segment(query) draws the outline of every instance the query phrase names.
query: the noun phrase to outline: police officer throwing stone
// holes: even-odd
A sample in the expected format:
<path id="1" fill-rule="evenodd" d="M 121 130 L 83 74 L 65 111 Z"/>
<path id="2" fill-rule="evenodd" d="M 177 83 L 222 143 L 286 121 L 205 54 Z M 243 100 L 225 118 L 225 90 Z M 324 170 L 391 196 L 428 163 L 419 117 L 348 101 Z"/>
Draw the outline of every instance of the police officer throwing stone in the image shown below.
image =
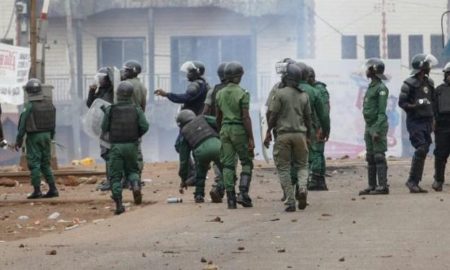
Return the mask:
<path id="1" fill-rule="evenodd" d="M 119 84 L 117 91 L 117 103 L 110 106 L 105 109 L 105 115 L 102 124 L 102 132 L 109 132 L 111 145 L 110 154 L 109 170 L 111 181 L 112 198 L 116 204 L 115 214 L 118 215 L 125 211 L 122 201 L 122 185 L 121 180 L 123 175 L 131 184 L 135 204 L 141 204 L 142 200 L 140 181 L 140 173 L 138 159 L 138 151 L 139 139 L 147 132 L 149 125 L 141 108 L 133 104 L 131 100 L 133 91 L 133 86 L 130 82 L 124 81 Z"/>
<path id="2" fill-rule="evenodd" d="M 368 88 L 365 94 L 363 105 L 363 115 L 366 124 L 364 138 L 366 146 L 366 157 L 368 173 L 368 187 L 358 193 L 361 195 L 366 195 L 389 194 L 389 186 L 387 182 L 387 163 L 385 153 L 387 150 L 387 137 L 388 125 L 386 112 L 387 102 L 389 91 L 382 81 L 387 79 L 384 74 L 385 66 L 381 59 L 373 58 L 366 61 L 366 76 L 371 80 Z"/>
<path id="3" fill-rule="evenodd" d="M 423 174 L 425 159 L 429 150 L 429 147 L 432 142 L 431 136 L 433 120 L 433 114 L 432 101 L 434 93 L 434 83 L 429 76 L 430 68 L 437 63 L 437 59 L 432 54 L 417 54 L 412 59 L 412 69 L 411 76 L 405 80 L 401 88 L 398 104 L 406 113 L 406 126 L 408 131 L 411 144 L 416 149 L 413 156 L 409 176 L 406 185 L 411 193 L 425 193 L 428 191 L 418 186 Z"/>
<path id="4" fill-rule="evenodd" d="M 274 147 L 274 158 L 283 191 L 286 197 L 286 212 L 292 212 L 296 211 L 295 200 L 295 192 L 297 191 L 298 208 L 304 210 L 307 205 L 308 154 L 308 146 L 307 141 L 309 141 L 311 129 L 311 110 L 309 102 L 308 94 L 298 87 L 302 77 L 302 73 L 300 67 L 293 63 L 287 64 L 287 70 L 282 79 L 281 86 L 275 93 L 269 107 L 269 114 L 268 129 L 264 143 L 267 148 L 272 140 L 271 130 L 276 128 L 277 135 Z M 291 174 L 292 168 L 297 175 L 299 190 L 296 190 L 296 183 L 291 182 Z"/>
<path id="5" fill-rule="evenodd" d="M 220 161 L 220 153 L 221 143 L 217 132 L 216 117 L 200 115 L 196 116 L 191 110 L 181 110 L 176 119 L 178 125 L 181 129 L 181 137 L 178 141 L 178 145 L 180 160 L 180 169 L 179 174 L 183 183 L 188 179 L 189 161 L 190 153 L 193 152 L 196 168 L 196 177 L 194 197 L 196 203 L 203 203 L 205 194 L 205 181 L 210 162 L 214 162 L 221 172 L 222 168 Z M 221 176 L 217 184 L 211 191 L 210 195 L 213 203 L 221 203 L 224 195 L 224 188 Z"/>
<path id="6" fill-rule="evenodd" d="M 19 151 L 23 144 L 23 138 L 26 133 L 26 156 L 28 165 L 31 175 L 31 184 L 35 190 L 26 198 L 30 199 L 59 197 L 50 163 L 51 157 L 51 143 L 55 134 L 56 114 L 56 110 L 51 100 L 44 98 L 42 90 L 41 83 L 38 79 L 30 79 L 23 88 L 28 94 L 28 98 L 29 102 L 25 104 L 24 109 L 20 116 L 17 135 L 15 145 L 15 150 Z M 41 173 L 45 178 L 49 188 L 48 192 L 43 196 L 40 189 L 41 179 Z"/>
<path id="7" fill-rule="evenodd" d="M 442 187 L 445 180 L 445 171 L 446 165 L 450 152 L 450 63 L 447 63 L 443 69 L 444 77 L 444 82 L 436 88 L 434 99 L 434 108 L 435 124 L 434 128 L 435 140 L 435 148 L 434 152 L 435 160 L 435 168 L 434 181 L 431 187 L 436 191 L 442 191 Z"/>

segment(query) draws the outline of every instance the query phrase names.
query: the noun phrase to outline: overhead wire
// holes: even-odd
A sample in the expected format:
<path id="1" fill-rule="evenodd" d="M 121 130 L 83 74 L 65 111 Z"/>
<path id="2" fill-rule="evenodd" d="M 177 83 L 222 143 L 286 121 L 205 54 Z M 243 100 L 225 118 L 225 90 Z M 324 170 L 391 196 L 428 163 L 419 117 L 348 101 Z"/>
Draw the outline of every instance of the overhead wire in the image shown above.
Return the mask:
<path id="1" fill-rule="evenodd" d="M 6 31 L 3 37 L 3 39 L 6 39 L 9 34 L 12 24 L 12 23 L 14 16 L 16 8 L 14 4 L 12 10 L 9 21 Z"/>

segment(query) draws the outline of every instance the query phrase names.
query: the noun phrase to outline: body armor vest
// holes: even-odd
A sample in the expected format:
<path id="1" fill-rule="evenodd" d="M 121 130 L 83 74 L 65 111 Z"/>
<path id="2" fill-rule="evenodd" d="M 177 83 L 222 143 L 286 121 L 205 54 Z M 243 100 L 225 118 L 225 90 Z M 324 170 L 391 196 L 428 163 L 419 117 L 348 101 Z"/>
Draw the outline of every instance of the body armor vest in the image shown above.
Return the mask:
<path id="1" fill-rule="evenodd" d="M 139 139 L 138 124 L 138 119 L 137 110 L 135 105 L 130 104 L 128 105 L 112 105 L 110 113 L 110 139 L 109 137 L 111 143 L 129 143 L 137 141 Z"/>
<path id="2" fill-rule="evenodd" d="M 412 103 L 416 103 L 420 99 L 427 99 L 430 103 L 433 99 L 433 86 L 426 81 L 421 84 L 416 78 L 408 78 L 404 83 L 410 87 L 410 92 L 411 98 Z M 414 117 L 421 118 L 426 118 L 433 117 L 433 109 L 431 104 L 423 104 L 425 105 L 419 106 L 414 110 Z"/>
<path id="3" fill-rule="evenodd" d="M 199 90 L 195 97 L 190 101 L 185 103 L 183 106 L 183 109 L 188 109 L 192 111 L 197 115 L 201 114 L 203 110 L 204 105 L 204 101 L 205 101 L 208 89 L 207 90 L 206 82 L 203 80 L 199 80 L 195 81 L 199 84 Z"/>
<path id="4" fill-rule="evenodd" d="M 213 137 L 218 137 L 217 133 L 208 123 L 203 116 L 197 116 L 196 118 L 187 124 L 182 128 L 181 132 L 183 136 L 186 140 L 191 148 L 194 149 L 207 139 Z"/>
<path id="5" fill-rule="evenodd" d="M 26 132 L 32 133 L 37 132 L 50 132 L 55 129 L 56 121 L 56 110 L 53 104 L 50 100 L 44 100 L 32 101 L 32 110 L 29 116 L 26 121 Z"/>
<path id="6" fill-rule="evenodd" d="M 226 85 L 225 83 L 221 83 L 216 85 L 215 86 L 212 93 L 211 97 L 210 114 L 212 116 L 216 116 L 216 97 L 219 90 L 223 89 Z"/>

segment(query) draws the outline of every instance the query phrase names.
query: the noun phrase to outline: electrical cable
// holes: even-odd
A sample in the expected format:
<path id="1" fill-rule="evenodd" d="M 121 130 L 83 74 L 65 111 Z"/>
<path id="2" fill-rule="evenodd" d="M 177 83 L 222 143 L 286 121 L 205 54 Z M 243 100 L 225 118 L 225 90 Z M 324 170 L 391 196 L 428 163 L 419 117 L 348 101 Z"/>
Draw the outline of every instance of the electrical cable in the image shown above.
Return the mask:
<path id="1" fill-rule="evenodd" d="M 15 4 L 12 9 L 12 11 L 9 21 L 8 26 L 6 32 L 3 37 L 3 39 L 6 39 L 10 31 L 12 25 L 13 17 L 14 19 L 15 9 L 16 9 L 15 6 Z"/>

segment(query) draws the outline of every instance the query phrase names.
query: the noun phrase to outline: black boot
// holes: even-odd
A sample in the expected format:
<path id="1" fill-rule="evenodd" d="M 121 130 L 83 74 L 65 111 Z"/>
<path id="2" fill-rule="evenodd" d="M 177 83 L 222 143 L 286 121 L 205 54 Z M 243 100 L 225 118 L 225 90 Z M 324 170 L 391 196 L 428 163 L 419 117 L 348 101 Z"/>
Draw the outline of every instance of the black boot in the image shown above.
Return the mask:
<path id="1" fill-rule="evenodd" d="M 116 205 L 116 208 L 114 213 L 115 215 L 119 215 L 125 212 L 125 208 L 122 203 L 122 197 L 112 197 Z"/>
<path id="2" fill-rule="evenodd" d="M 132 190 L 134 201 L 134 202 L 136 205 L 140 205 L 142 202 L 142 197 L 140 181 L 134 181 L 132 184 Z"/>
<path id="3" fill-rule="evenodd" d="M 49 183 L 49 190 L 46 194 L 41 197 L 45 198 L 48 198 L 59 197 L 59 193 L 56 187 L 55 183 L 51 183 L 50 185 Z"/>
<path id="4" fill-rule="evenodd" d="M 40 186 L 33 186 L 34 190 L 32 193 L 27 196 L 27 199 L 37 199 L 42 197 L 42 193 L 40 189 Z"/>
<path id="5" fill-rule="evenodd" d="M 376 176 L 377 178 L 377 169 L 374 157 L 373 155 L 368 155 L 367 154 L 366 159 L 368 163 L 367 169 L 368 175 L 368 187 L 363 190 L 362 189 L 359 193 L 360 197 L 362 195 L 369 195 L 371 191 L 374 191 L 376 187 L 377 183 Z"/>
<path id="6" fill-rule="evenodd" d="M 308 193 L 307 189 L 300 188 L 298 191 L 298 207 L 300 210 L 304 210 L 307 206 L 308 205 L 307 200 L 307 193 Z"/>
<path id="7" fill-rule="evenodd" d="M 218 184 L 214 184 L 209 194 L 210 194 L 211 199 L 213 203 L 222 203 L 222 200 L 224 196 L 224 191 L 223 187 L 219 186 Z"/>
<path id="8" fill-rule="evenodd" d="M 437 158 L 435 156 L 435 161 L 434 165 L 435 169 L 434 181 L 432 185 L 432 188 L 437 192 L 443 191 L 442 190 L 443 185 L 445 178 L 445 173 L 446 161 L 445 159 Z"/>
<path id="9" fill-rule="evenodd" d="M 228 209 L 236 209 L 237 207 L 236 196 L 235 191 L 227 191 L 226 194 L 227 192 L 227 197 Z"/>
<path id="10" fill-rule="evenodd" d="M 310 174 L 309 180 L 307 184 L 307 190 L 312 191 L 316 191 L 321 190 L 320 185 L 320 180 L 318 176 L 319 175 L 313 174 L 311 171 Z"/>
<path id="11" fill-rule="evenodd" d="M 388 169 L 386 160 L 384 154 L 376 154 L 375 156 L 376 162 L 376 166 L 378 181 L 378 187 L 374 190 L 369 193 L 372 195 L 385 195 L 389 194 L 389 186 L 387 182 L 387 169 Z"/>
<path id="12" fill-rule="evenodd" d="M 412 159 L 409 177 L 407 182 L 406 185 L 411 193 L 427 193 L 428 191 L 422 188 L 418 185 L 422 178 L 423 173 L 426 154 L 423 156 L 419 155 L 415 153 Z"/>
<path id="13" fill-rule="evenodd" d="M 204 195 L 200 194 L 198 194 L 194 195 L 195 204 L 196 203 L 203 203 L 205 202 L 204 197 Z"/>
<path id="14" fill-rule="evenodd" d="M 240 192 L 238 196 L 237 197 L 237 203 L 241 204 L 244 207 L 253 207 L 251 198 L 249 197 L 248 193 L 251 180 L 251 176 L 242 174 L 240 180 L 239 188 Z"/>

